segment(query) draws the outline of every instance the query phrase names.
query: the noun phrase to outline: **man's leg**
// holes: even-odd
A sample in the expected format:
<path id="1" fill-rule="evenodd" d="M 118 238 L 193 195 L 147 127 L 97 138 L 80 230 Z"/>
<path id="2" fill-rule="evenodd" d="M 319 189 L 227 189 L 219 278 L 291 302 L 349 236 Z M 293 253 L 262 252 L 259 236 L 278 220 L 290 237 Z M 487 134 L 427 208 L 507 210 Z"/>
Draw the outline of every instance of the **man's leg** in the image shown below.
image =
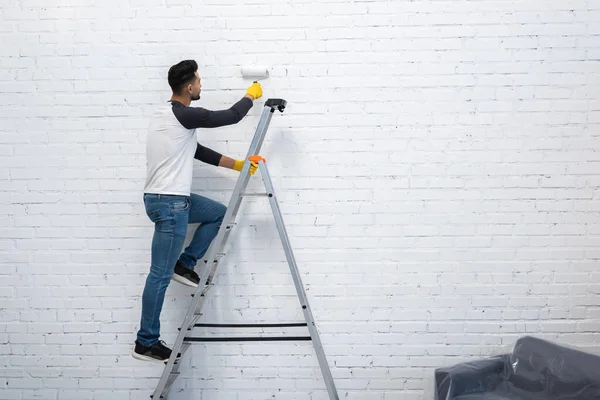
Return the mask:
<path id="1" fill-rule="evenodd" d="M 203 257 L 217 234 L 226 212 L 227 207 L 219 202 L 195 194 L 191 194 L 191 202 L 188 223 L 201 223 L 201 225 L 197 228 L 189 245 L 179 259 L 178 264 L 189 269 L 193 269 L 196 265 L 197 261 Z"/>
<path id="2" fill-rule="evenodd" d="M 148 216 L 156 224 L 152 242 L 150 271 L 147 277 L 142 297 L 142 311 L 140 329 L 137 334 L 136 348 L 133 355 L 139 359 L 162 362 L 169 357 L 171 351 L 159 342 L 160 332 L 160 317 L 166 290 L 173 274 L 174 266 L 185 241 L 190 203 L 189 197 L 181 196 L 146 195 L 144 200 Z"/>

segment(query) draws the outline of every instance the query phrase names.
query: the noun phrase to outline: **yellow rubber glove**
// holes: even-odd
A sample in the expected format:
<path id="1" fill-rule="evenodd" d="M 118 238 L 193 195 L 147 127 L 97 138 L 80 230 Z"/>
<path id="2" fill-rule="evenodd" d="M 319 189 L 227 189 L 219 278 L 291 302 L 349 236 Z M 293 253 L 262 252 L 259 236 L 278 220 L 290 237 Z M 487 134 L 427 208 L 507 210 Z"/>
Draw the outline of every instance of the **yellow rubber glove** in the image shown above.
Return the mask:
<path id="1" fill-rule="evenodd" d="M 239 172 L 241 172 L 242 169 L 244 165 L 244 160 L 235 160 L 234 163 L 233 169 Z M 254 162 L 251 162 L 250 169 L 250 174 L 253 175 L 256 171 L 258 167 L 258 164 Z"/>
<path id="2" fill-rule="evenodd" d="M 246 94 L 253 96 L 255 100 L 261 97 L 262 95 L 262 88 L 260 84 L 261 83 L 255 82 L 248 88 Z"/>

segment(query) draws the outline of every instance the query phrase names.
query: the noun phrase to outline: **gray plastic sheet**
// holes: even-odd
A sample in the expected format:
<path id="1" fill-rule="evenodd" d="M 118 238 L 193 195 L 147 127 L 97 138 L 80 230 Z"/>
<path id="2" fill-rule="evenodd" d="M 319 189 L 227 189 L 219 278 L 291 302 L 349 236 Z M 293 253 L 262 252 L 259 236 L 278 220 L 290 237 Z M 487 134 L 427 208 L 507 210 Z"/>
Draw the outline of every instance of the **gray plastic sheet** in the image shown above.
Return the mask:
<path id="1" fill-rule="evenodd" d="M 518 339 L 506 353 L 442 368 L 435 369 L 435 400 L 600 400 L 600 356 L 591 352 L 529 336 Z"/>

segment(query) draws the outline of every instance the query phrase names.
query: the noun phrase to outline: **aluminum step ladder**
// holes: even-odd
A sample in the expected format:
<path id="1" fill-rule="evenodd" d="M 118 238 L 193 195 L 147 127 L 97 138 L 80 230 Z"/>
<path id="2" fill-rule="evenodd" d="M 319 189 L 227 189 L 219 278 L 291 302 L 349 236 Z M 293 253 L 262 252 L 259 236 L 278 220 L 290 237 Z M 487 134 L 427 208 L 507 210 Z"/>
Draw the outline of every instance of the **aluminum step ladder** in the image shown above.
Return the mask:
<path id="1" fill-rule="evenodd" d="M 257 163 L 267 192 L 258 194 L 245 192 L 250 178 L 250 163 L 246 162 L 240 174 L 230 200 L 223 222 L 204 259 L 205 266 L 200 277 L 200 282 L 193 295 L 193 299 L 186 314 L 172 349 L 172 354 L 167 362 L 157 386 L 150 398 L 157 399 L 167 399 L 171 387 L 180 373 L 179 370 L 181 359 L 192 343 L 199 342 L 232 341 L 288 341 L 311 340 L 315 351 L 329 396 L 330 400 L 340 400 L 335 386 L 300 276 L 270 177 L 265 159 L 259 155 L 269 124 L 275 111 L 283 112 L 287 103 L 284 99 L 268 99 L 265 103 L 263 111 L 247 155 L 246 159 Z M 220 261 L 224 255 L 223 251 L 233 227 L 243 197 L 256 195 L 268 197 L 283 247 L 304 316 L 306 322 L 271 324 L 231 324 L 197 323 L 202 315 L 201 311 L 208 291 L 213 287 L 212 281 Z M 310 336 L 258 337 L 194 337 L 189 335 L 194 327 L 228 327 L 232 328 L 255 327 L 304 327 L 308 328 Z"/>

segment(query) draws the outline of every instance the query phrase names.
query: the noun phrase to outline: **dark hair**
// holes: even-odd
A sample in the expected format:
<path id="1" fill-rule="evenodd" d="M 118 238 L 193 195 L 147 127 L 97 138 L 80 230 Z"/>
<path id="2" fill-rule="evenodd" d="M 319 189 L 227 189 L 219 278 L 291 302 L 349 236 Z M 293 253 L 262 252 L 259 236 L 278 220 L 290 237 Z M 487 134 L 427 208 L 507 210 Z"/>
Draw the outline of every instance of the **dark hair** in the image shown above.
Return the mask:
<path id="1" fill-rule="evenodd" d="M 183 88 L 187 85 L 194 82 L 195 77 L 195 73 L 198 69 L 198 64 L 193 60 L 184 60 L 170 67 L 168 74 L 168 82 L 170 86 L 174 93 L 180 93 Z"/>

